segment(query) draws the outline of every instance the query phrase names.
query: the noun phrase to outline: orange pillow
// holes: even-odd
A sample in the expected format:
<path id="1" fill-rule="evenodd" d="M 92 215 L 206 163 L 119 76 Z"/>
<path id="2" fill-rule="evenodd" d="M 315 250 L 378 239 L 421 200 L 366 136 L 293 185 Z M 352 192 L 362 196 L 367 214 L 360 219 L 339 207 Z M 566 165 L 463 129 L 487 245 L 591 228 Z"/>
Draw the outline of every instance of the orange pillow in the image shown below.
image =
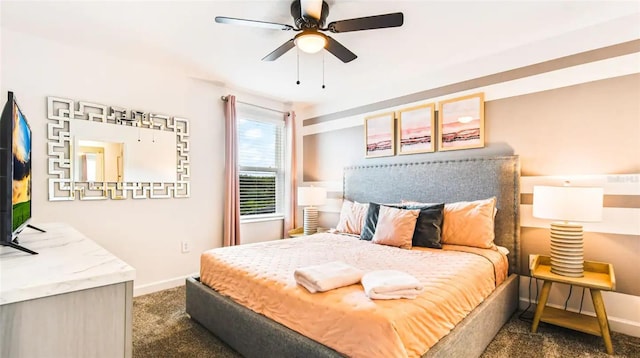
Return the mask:
<path id="1" fill-rule="evenodd" d="M 496 206 L 496 198 L 492 197 L 488 199 L 469 202 L 460 202 L 445 204 L 443 225 L 442 242 L 444 244 L 460 245 L 484 248 L 494 248 L 493 240 L 495 236 L 494 229 L 494 221 Z"/>
<path id="2" fill-rule="evenodd" d="M 344 200 L 342 206 L 340 214 L 340 218 L 336 227 L 336 231 L 351 234 L 360 235 L 368 209 L 369 203 L 366 204 Z"/>
<path id="3" fill-rule="evenodd" d="M 378 220 L 372 241 L 373 243 L 399 247 L 405 249 L 411 249 L 412 245 L 412 240 L 417 219 L 421 210 L 408 210 L 400 209 L 384 206 L 380 206 Z"/>

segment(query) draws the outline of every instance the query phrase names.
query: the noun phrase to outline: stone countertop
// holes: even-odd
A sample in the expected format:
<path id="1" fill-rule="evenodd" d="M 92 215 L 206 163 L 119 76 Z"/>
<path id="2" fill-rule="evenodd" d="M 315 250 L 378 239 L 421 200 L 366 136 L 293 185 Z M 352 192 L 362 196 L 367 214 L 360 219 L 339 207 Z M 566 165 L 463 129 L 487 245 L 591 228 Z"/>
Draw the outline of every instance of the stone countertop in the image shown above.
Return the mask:
<path id="1" fill-rule="evenodd" d="M 135 269 L 68 225 L 60 223 L 34 225 L 47 232 L 43 233 L 26 227 L 19 237 L 20 245 L 35 251 L 39 255 L 33 255 L 5 246 L 0 247 L 0 305 L 50 296 L 134 280 L 135 276 Z"/>

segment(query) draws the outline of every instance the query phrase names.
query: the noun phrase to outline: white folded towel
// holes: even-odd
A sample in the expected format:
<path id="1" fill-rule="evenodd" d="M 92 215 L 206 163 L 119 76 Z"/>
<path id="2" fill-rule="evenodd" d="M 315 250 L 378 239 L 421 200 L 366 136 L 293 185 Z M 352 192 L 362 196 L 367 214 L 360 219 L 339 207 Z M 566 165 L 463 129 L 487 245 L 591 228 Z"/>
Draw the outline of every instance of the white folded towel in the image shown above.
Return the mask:
<path id="1" fill-rule="evenodd" d="M 339 261 L 335 261 L 322 264 L 304 267 L 294 270 L 294 277 L 296 282 L 304 287 L 312 293 L 328 291 L 329 290 L 358 283 L 362 277 L 363 272 L 358 269 Z"/>
<path id="2" fill-rule="evenodd" d="M 414 299 L 424 291 L 424 287 L 416 278 L 409 274 L 401 271 L 393 270 L 380 270 L 367 273 L 363 276 L 361 281 L 367 296 L 372 299 L 394 299 L 405 298 Z"/>

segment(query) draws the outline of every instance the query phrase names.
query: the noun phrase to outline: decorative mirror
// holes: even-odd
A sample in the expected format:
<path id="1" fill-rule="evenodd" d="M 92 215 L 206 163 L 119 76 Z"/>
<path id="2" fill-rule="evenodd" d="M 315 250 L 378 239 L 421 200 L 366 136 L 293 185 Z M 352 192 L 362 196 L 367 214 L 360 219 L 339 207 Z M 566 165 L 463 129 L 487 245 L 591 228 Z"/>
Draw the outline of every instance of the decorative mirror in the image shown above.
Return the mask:
<path id="1" fill-rule="evenodd" d="M 182 198 L 190 196 L 189 140 L 189 127 L 187 119 L 85 102 L 47 96 L 48 145 L 49 201 L 73 200 L 77 197 L 81 200 L 160 198 Z"/>

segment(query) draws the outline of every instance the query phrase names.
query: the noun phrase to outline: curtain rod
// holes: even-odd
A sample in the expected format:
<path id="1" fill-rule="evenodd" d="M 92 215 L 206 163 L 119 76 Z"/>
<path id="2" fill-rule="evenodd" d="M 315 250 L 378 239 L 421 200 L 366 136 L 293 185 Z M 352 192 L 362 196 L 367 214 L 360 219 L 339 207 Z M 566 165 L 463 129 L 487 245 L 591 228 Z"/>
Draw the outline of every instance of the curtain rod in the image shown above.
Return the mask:
<path id="1" fill-rule="evenodd" d="M 285 114 L 288 116 L 292 115 L 289 113 L 291 112 L 287 112 L 274 109 L 257 105 L 241 101 L 237 101 L 235 102 L 251 106 L 262 109 L 280 113 Z M 228 100 L 228 97 L 226 96 L 221 96 L 221 100 L 225 102 L 229 101 Z"/>

